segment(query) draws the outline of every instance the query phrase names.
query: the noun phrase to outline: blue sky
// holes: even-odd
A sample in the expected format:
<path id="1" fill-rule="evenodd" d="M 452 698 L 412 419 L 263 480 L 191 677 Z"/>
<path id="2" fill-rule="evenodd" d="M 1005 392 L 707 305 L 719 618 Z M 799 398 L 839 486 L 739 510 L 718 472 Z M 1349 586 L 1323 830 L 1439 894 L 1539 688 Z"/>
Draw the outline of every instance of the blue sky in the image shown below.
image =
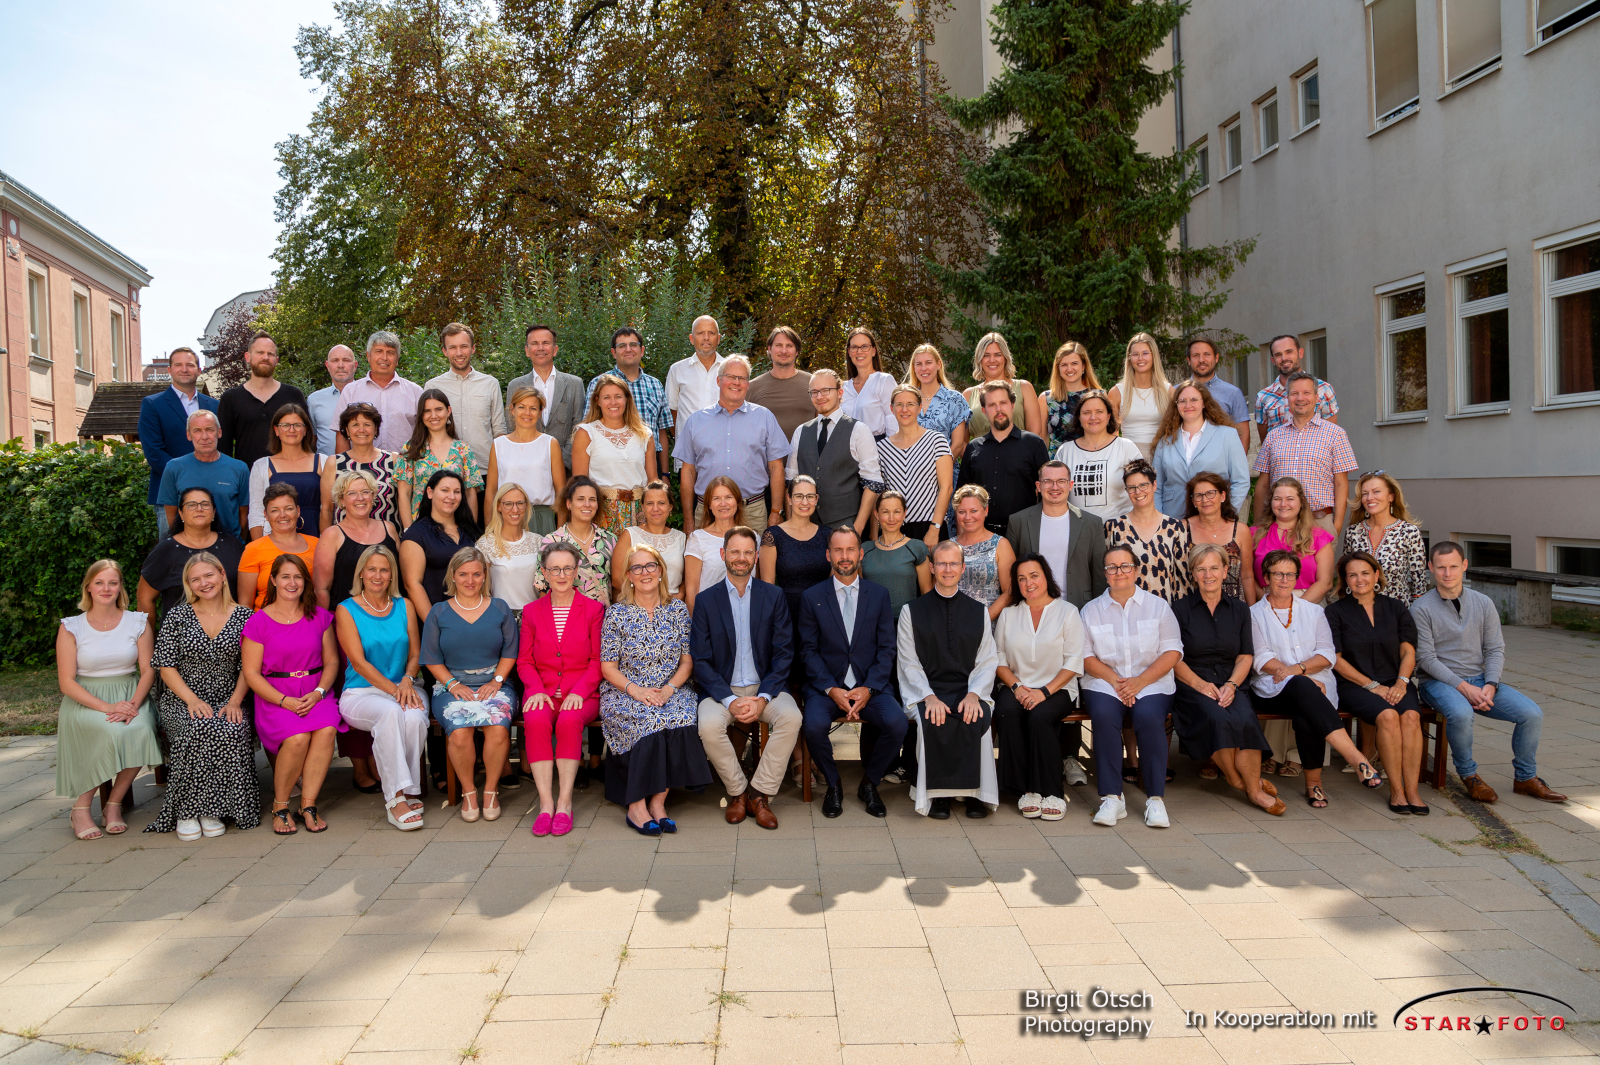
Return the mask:
<path id="1" fill-rule="evenodd" d="M 260 4 L 154 0 L 85 0 L 69 5 L 0 0 L 0 35 L 6 39 L 6 62 L 0 65 L 0 96 L 9 102 L 0 149 L 0 168 L 148 269 L 155 278 L 142 299 L 143 356 L 147 361 L 180 344 L 193 344 L 214 308 L 242 291 L 268 286 L 274 271 L 271 255 L 278 230 L 271 211 L 279 180 L 273 145 L 290 133 L 303 131 L 316 101 L 312 83 L 301 79 L 293 45 L 300 24 L 334 22 L 332 0 L 274 0 Z"/>

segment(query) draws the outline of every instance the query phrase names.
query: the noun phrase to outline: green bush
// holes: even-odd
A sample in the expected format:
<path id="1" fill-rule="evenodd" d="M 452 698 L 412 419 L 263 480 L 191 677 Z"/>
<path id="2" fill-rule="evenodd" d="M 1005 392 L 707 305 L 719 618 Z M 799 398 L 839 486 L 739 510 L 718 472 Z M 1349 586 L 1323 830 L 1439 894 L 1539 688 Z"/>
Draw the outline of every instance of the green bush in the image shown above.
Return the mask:
<path id="1" fill-rule="evenodd" d="M 155 521 L 147 500 L 149 470 L 139 446 L 124 444 L 62 443 L 28 451 L 15 439 L 0 446 L 0 497 L 7 501 L 0 509 L 0 665 L 13 668 L 51 662 L 57 619 L 76 613 L 83 573 L 94 560 L 109 557 L 122 564 L 131 600 L 140 567 L 155 539 Z"/>

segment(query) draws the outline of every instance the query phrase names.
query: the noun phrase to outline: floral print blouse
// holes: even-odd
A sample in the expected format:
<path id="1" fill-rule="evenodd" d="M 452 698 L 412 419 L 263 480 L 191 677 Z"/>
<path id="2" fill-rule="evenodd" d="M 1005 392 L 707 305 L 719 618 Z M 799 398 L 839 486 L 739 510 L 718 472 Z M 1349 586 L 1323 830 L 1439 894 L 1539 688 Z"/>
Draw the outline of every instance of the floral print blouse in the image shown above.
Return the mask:
<path id="1" fill-rule="evenodd" d="M 470 448 L 464 441 L 456 440 L 451 445 L 442 463 L 427 446 L 416 461 L 404 459 L 404 452 L 396 454 L 394 480 L 396 484 L 407 484 L 411 493 L 411 511 L 410 520 L 414 521 L 418 515 L 428 482 L 438 470 L 451 469 L 463 475 L 465 487 L 482 490 L 485 483 L 484 474 Z"/>
<path id="2" fill-rule="evenodd" d="M 567 525 L 563 525 L 553 533 L 544 536 L 539 543 L 540 556 L 547 545 L 558 543 L 571 547 L 578 554 L 577 591 L 603 605 L 611 604 L 611 583 L 610 564 L 617 540 L 616 534 L 594 525 L 592 538 L 587 549 L 575 539 Z M 541 596 L 548 592 L 548 584 L 540 567 L 534 579 L 536 596 Z"/>
<path id="3" fill-rule="evenodd" d="M 919 425 L 940 432 L 948 443 L 952 441 L 954 429 L 965 423 L 971 415 L 971 410 L 962 394 L 946 386 L 941 386 L 919 414 L 917 420 Z"/>

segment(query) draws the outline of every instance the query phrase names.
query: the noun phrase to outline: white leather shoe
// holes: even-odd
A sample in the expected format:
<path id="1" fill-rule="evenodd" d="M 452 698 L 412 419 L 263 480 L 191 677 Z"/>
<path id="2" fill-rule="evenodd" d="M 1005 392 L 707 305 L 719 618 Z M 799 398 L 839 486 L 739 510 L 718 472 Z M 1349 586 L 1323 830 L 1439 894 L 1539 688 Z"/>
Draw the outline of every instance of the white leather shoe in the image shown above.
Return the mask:
<path id="1" fill-rule="evenodd" d="M 185 842 L 191 842 L 199 840 L 202 834 L 202 827 L 199 821 L 195 819 L 179 819 L 176 825 L 176 832 L 179 839 Z"/>
<path id="2" fill-rule="evenodd" d="M 1109 827 L 1115 827 L 1116 823 L 1127 816 L 1127 811 L 1124 797 L 1119 795 L 1108 795 L 1102 797 L 1100 807 L 1093 819 L 1094 823 Z"/>
<path id="3" fill-rule="evenodd" d="M 1087 784 L 1087 777 L 1086 772 L 1077 758 L 1067 758 L 1064 764 L 1066 783 L 1071 786 L 1078 786 Z"/>
<path id="4" fill-rule="evenodd" d="M 221 837 L 225 832 L 225 825 L 218 819 L 204 816 L 199 819 L 203 835 L 208 838 Z"/>
<path id="5" fill-rule="evenodd" d="M 1163 799 L 1159 797 L 1147 797 L 1144 820 L 1147 827 L 1166 829 L 1170 824 Z"/>

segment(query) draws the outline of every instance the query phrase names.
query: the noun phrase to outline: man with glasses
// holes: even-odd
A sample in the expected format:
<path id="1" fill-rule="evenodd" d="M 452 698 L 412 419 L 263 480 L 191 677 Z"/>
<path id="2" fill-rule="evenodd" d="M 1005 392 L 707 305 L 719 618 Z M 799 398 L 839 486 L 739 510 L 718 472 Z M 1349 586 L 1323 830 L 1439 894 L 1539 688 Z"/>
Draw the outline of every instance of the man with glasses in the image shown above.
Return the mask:
<path id="1" fill-rule="evenodd" d="M 897 662 L 901 698 L 916 714 L 918 733 L 918 773 L 913 790 L 917 812 L 934 819 L 949 819 L 951 798 L 964 797 L 967 818 L 984 819 L 999 802 L 991 732 L 992 704 L 990 697 L 999 660 L 985 606 L 959 590 L 966 563 L 960 544 L 943 540 L 932 551 L 934 589 L 903 607 L 897 622 Z"/>
<path id="2" fill-rule="evenodd" d="M 1259 475 L 1255 493 L 1255 524 L 1264 527 L 1271 518 L 1268 510 L 1272 485 L 1285 476 L 1295 478 L 1302 486 L 1316 524 L 1336 537 L 1344 527 L 1350 487 L 1348 473 L 1358 468 L 1348 436 L 1341 427 L 1322 418 L 1318 411 L 1317 378 L 1298 370 L 1288 376 L 1288 398 L 1291 418 L 1267 434 L 1256 457 L 1253 471 Z"/>
<path id="3" fill-rule="evenodd" d="M 1035 486 L 1042 502 L 1011 515 L 1005 534 L 1017 559 L 1036 552 L 1046 559 L 1063 598 L 1079 609 L 1105 591 L 1104 560 L 1105 545 L 1104 524 L 1101 519 L 1069 503 L 1073 482 L 1070 467 L 1064 461 L 1052 459 L 1041 466 Z"/>
<path id="4" fill-rule="evenodd" d="M 255 334 L 246 352 L 245 359 L 251 375 L 243 384 L 227 389 L 220 398 L 217 413 L 220 428 L 219 451 L 243 463 L 247 468 L 269 453 L 271 442 L 271 420 L 280 408 L 291 403 L 304 407 L 307 399 L 299 388 L 276 381 L 275 372 L 279 364 L 278 348 L 272 337 L 264 332 Z"/>
<path id="5" fill-rule="evenodd" d="M 810 476 L 817 484 L 819 501 L 816 512 L 817 524 L 833 529 L 849 524 L 864 538 L 877 498 L 884 488 L 877 446 L 869 427 L 841 412 L 842 386 L 836 371 L 824 368 L 811 375 L 809 395 L 817 416 L 793 432 L 785 474 L 790 480 L 800 475 Z"/>
<path id="6" fill-rule="evenodd" d="M 751 365 L 743 355 L 733 355 L 724 360 L 718 375 L 719 399 L 715 404 L 691 414 L 681 423 L 673 455 L 681 464 L 680 487 L 686 535 L 709 522 L 702 497 L 711 480 L 719 476 L 730 476 L 744 497 L 746 523 L 758 532 L 781 519 L 784 481 L 784 460 L 791 450 L 771 412 L 747 401 Z M 773 504 L 771 518 L 764 496 L 769 490 Z"/>
<path id="7" fill-rule="evenodd" d="M 627 382 L 640 418 L 656 439 L 657 470 L 665 470 L 662 457 L 668 448 L 668 434 L 671 428 L 671 419 L 662 382 L 642 370 L 642 362 L 645 354 L 641 334 L 630 326 L 614 331 L 610 345 L 616 369 L 596 375 L 589 383 L 584 400 L 585 413 L 590 409 L 594 393 L 601 380 L 608 376 L 618 376 Z"/>
<path id="8" fill-rule="evenodd" d="M 177 528 L 179 502 L 184 491 L 190 488 L 204 488 L 210 492 L 217 510 L 214 528 L 225 530 L 243 543 L 242 531 L 248 518 L 249 484 L 249 469 L 240 461 L 219 451 L 220 426 L 217 415 L 210 410 L 200 410 L 187 419 L 187 437 L 193 448 L 192 453 L 173 459 L 165 465 L 156 503 L 164 507 L 169 528 Z"/>
<path id="9" fill-rule="evenodd" d="M 336 415 L 342 415 L 346 408 L 356 403 L 368 403 L 379 413 L 381 424 L 374 445 L 382 451 L 398 452 L 406 446 L 414 430 L 422 388 L 415 383 L 399 376 L 397 371 L 400 355 L 400 340 L 397 334 L 385 329 L 372 333 L 365 346 L 370 372 L 340 390 Z M 341 433 L 337 447 L 340 452 L 349 451 L 350 443 Z"/>
<path id="10" fill-rule="evenodd" d="M 166 508 L 158 504 L 162 476 L 168 463 L 175 458 L 192 453 L 193 447 L 187 433 L 187 420 L 201 410 L 215 412 L 219 406 L 217 400 L 198 391 L 197 384 L 200 373 L 199 358 L 191 348 L 179 346 L 169 354 L 170 388 L 141 399 L 138 426 L 138 438 L 149 468 L 147 500 L 155 514 L 158 528 L 158 540 L 167 538 L 170 533 Z"/>
<path id="11" fill-rule="evenodd" d="M 1248 453 L 1249 447 L 1250 411 L 1242 391 L 1231 383 L 1215 376 L 1221 358 L 1214 342 L 1203 335 L 1189 341 L 1186 360 L 1191 373 L 1191 380 L 1196 384 L 1204 386 L 1235 424 L 1244 451 Z"/>

